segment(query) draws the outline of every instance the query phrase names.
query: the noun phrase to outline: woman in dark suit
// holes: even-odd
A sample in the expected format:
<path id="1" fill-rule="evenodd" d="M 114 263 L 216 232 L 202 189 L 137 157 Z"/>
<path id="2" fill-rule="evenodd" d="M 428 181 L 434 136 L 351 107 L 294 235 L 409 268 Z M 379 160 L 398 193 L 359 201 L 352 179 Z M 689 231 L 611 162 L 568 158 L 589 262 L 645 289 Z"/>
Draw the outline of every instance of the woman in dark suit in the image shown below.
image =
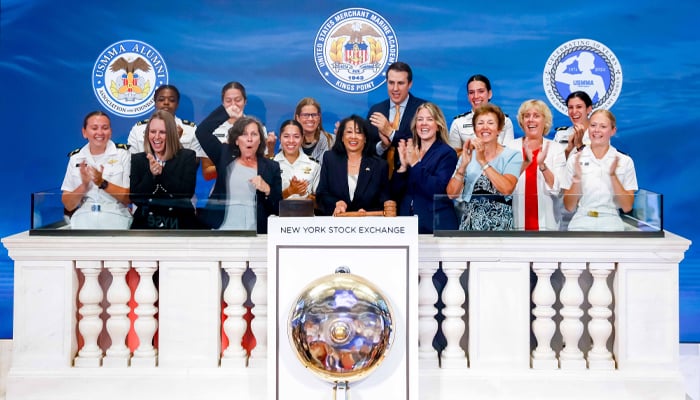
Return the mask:
<path id="1" fill-rule="evenodd" d="M 232 103 L 228 108 L 220 106 L 198 125 L 196 136 L 207 155 L 216 167 L 217 178 L 206 209 L 206 222 L 211 228 L 231 230 L 255 230 L 259 233 L 267 233 L 267 216 L 278 214 L 279 202 L 282 198 L 281 179 L 281 171 L 278 163 L 264 157 L 265 143 L 262 139 L 263 126 L 257 119 L 242 115 L 242 110 Z M 221 143 L 217 137 L 213 135 L 214 130 L 229 118 L 237 118 L 228 133 L 227 143 Z"/>
<path id="2" fill-rule="evenodd" d="M 453 204 L 446 194 L 446 189 L 458 160 L 455 150 L 448 144 L 447 127 L 443 112 L 434 103 L 426 102 L 419 106 L 411 122 L 412 137 L 407 140 L 401 139 L 398 146 L 400 165 L 392 176 L 391 185 L 392 197 L 399 200 L 398 214 L 402 216 L 418 215 L 419 234 L 431 234 L 435 230 L 457 230 L 458 226 Z M 435 199 L 436 194 L 442 197 Z"/>
<path id="3" fill-rule="evenodd" d="M 348 211 L 380 211 L 384 209 L 384 202 L 390 199 L 388 189 L 388 167 L 386 161 L 372 155 L 373 151 L 367 142 L 367 125 L 364 119 L 356 115 L 352 115 L 340 122 L 336 139 L 332 149 L 324 154 L 316 197 L 318 205 L 323 215 L 334 215 Z"/>
<path id="4" fill-rule="evenodd" d="M 196 183 L 197 162 L 196 153 L 192 150 L 183 148 L 179 140 L 178 129 L 173 115 L 166 111 L 160 110 L 154 113 L 149 120 L 145 130 L 143 142 L 144 152 L 133 154 L 131 162 L 130 183 L 131 201 L 137 206 L 131 229 L 194 229 L 199 227 L 192 202 Z"/>

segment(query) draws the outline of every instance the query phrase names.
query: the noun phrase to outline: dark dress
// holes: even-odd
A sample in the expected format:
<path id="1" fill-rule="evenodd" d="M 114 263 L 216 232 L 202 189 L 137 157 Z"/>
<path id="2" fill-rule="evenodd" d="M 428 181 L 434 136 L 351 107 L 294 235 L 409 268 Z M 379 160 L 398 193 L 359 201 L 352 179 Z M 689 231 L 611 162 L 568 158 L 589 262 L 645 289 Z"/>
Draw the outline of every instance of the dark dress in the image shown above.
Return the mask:
<path id="1" fill-rule="evenodd" d="M 195 210 L 191 200 L 195 191 L 197 167 L 197 159 L 194 151 L 187 149 L 182 149 L 171 159 L 166 161 L 161 174 L 154 177 L 150 170 L 150 164 L 145 152 L 133 154 L 131 162 L 130 185 L 131 201 L 136 207 L 131 229 L 197 229 L 201 227 L 196 217 Z"/>

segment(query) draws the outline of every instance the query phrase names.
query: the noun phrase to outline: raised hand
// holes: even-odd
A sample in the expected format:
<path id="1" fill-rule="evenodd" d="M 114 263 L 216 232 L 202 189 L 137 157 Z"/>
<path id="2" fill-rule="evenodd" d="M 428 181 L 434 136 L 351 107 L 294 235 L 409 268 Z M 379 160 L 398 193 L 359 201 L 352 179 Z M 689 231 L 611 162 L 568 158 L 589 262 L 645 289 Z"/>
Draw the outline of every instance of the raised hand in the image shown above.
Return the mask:
<path id="1" fill-rule="evenodd" d="M 161 174 L 162 172 L 163 166 L 156 159 L 152 154 L 148 153 L 147 154 L 146 156 L 149 162 L 149 168 L 152 175 L 157 176 Z"/>

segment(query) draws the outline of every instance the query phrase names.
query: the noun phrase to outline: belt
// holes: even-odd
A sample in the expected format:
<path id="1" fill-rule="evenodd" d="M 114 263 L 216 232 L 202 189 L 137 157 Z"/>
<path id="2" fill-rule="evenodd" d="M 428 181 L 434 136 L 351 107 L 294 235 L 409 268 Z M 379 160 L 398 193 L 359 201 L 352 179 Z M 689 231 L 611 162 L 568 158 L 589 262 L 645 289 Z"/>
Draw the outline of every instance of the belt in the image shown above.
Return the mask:
<path id="1" fill-rule="evenodd" d="M 586 216 L 595 218 L 607 216 L 615 216 L 620 215 L 616 212 L 608 211 L 588 210 L 585 214 Z"/>

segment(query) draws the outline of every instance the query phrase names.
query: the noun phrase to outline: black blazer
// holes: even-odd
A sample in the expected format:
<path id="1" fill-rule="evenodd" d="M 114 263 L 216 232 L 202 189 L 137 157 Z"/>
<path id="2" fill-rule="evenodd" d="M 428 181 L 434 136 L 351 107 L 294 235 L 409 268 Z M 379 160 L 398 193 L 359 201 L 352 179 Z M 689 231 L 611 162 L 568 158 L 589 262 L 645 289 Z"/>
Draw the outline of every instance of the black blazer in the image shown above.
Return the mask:
<path id="1" fill-rule="evenodd" d="M 166 162 L 160 175 L 154 176 L 150 170 L 150 164 L 145 152 L 133 154 L 131 160 L 130 185 L 130 199 L 137 207 L 132 228 L 168 228 L 193 229 L 197 227 L 194 217 L 194 207 L 191 201 L 195 191 L 198 162 L 195 151 L 187 149 L 181 149 L 174 157 Z"/>
<path id="2" fill-rule="evenodd" d="M 415 114 L 418 107 L 427 101 L 416 97 L 409 93 L 408 101 L 399 126 L 392 140 L 392 146 L 396 147 L 401 139 L 407 139 L 412 137 L 411 126 L 411 122 Z M 372 106 L 367 115 L 367 121 L 374 112 L 380 112 L 389 120 L 390 109 L 394 104 L 388 99 Z M 373 151 L 376 151 L 376 144 L 380 141 L 378 129 L 369 123 L 369 127 L 367 140 Z M 397 166 L 399 158 L 395 156 Z"/>
<path id="3" fill-rule="evenodd" d="M 384 209 L 384 202 L 390 199 L 389 193 L 388 168 L 386 161 L 374 156 L 362 158 L 357 185 L 353 198 L 351 202 L 348 185 L 347 156 L 331 150 L 324 153 L 319 182 L 316 193 L 317 203 L 323 215 L 332 215 L 337 201 L 344 200 L 348 206 L 346 211 L 357 211 L 361 209 L 368 211 L 380 211 Z"/>
<path id="4" fill-rule="evenodd" d="M 206 209 L 206 223 L 212 228 L 216 229 L 222 224 L 225 212 L 225 200 L 227 196 L 228 174 L 228 166 L 235 158 L 231 151 L 229 144 L 221 143 L 217 137 L 213 135 L 214 130 L 229 118 L 227 113 L 223 106 L 219 106 L 199 124 L 196 130 L 196 136 L 201 146 L 215 166 L 217 173 L 217 178 Z M 256 195 L 257 215 L 257 233 L 267 233 L 267 216 L 278 214 L 279 203 L 282 198 L 281 169 L 277 162 L 258 155 L 257 160 L 257 172 L 271 188 L 270 194 L 266 196 L 263 192 L 257 191 Z"/>

